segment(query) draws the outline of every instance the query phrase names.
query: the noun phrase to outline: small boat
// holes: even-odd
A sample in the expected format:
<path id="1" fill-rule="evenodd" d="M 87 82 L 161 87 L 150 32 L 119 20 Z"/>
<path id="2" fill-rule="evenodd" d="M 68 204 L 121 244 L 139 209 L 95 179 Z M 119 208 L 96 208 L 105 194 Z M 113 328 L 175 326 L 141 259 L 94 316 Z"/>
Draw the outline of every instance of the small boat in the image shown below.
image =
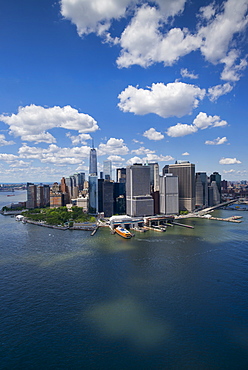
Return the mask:
<path id="1" fill-rule="evenodd" d="M 14 194 L 8 194 L 7 197 L 14 196 L 16 195 Z"/>
<path id="2" fill-rule="evenodd" d="M 132 237 L 132 234 L 126 229 L 120 226 L 119 226 L 115 228 L 116 233 L 124 238 L 128 239 Z"/>

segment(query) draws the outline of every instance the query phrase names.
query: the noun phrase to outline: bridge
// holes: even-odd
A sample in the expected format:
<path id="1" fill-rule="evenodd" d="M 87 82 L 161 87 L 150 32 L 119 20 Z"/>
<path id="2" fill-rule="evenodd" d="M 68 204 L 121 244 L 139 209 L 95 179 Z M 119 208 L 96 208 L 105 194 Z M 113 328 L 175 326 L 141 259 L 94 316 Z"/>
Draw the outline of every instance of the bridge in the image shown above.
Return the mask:
<path id="1" fill-rule="evenodd" d="M 235 199 L 231 200 L 218 204 L 214 206 L 203 209 L 197 212 L 198 211 L 195 211 L 199 214 L 204 214 L 212 211 L 219 208 L 224 207 L 237 202 L 240 200 L 238 199 Z"/>

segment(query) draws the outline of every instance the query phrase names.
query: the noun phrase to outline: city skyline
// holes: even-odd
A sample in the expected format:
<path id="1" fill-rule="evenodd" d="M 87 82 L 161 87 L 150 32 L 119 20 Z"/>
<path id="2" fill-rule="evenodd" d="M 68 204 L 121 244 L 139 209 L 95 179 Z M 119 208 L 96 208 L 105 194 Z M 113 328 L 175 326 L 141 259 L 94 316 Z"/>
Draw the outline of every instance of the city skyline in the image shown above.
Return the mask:
<path id="1" fill-rule="evenodd" d="M 81 172 L 88 174 L 90 150 L 92 146 L 97 150 L 98 172 L 103 171 L 103 161 L 111 160 L 113 170 L 137 163 L 158 162 L 161 173 L 163 167 L 181 159 L 196 164 L 196 172 L 205 172 L 209 175 L 216 170 L 222 178 L 231 181 L 248 180 L 248 170 L 246 156 L 246 135 L 247 35 L 247 16 L 248 0 L 206 1 L 192 1 L 180 0 L 168 1 L 94 0 L 90 1 L 82 0 L 53 2 L 49 0 L 37 1 L 34 6 L 31 0 L 20 3 L 11 0 L 0 5 L 1 37 L 0 88 L 0 182 L 52 182 L 72 173 Z"/>

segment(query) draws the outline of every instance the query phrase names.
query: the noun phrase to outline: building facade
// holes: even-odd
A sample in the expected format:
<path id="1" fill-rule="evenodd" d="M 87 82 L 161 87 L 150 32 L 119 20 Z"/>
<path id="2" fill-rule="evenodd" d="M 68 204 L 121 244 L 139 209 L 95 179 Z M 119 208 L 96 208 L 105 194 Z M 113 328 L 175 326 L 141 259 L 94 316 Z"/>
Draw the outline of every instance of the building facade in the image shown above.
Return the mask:
<path id="1" fill-rule="evenodd" d="M 178 189 L 179 191 L 178 180 L 178 176 L 173 176 L 175 175 L 168 173 L 170 174 L 164 174 L 166 175 L 160 177 L 160 212 L 161 214 L 170 215 L 174 215 L 179 213 L 179 194 Z"/>
<path id="2" fill-rule="evenodd" d="M 154 214 L 154 202 L 152 197 L 150 194 L 150 166 L 137 165 L 133 165 L 126 168 L 126 210 L 128 215 L 133 217 L 137 217 Z"/>
<path id="3" fill-rule="evenodd" d="M 172 164 L 165 168 L 168 169 L 168 173 L 172 173 L 173 175 L 178 176 L 179 182 L 179 211 L 187 211 L 192 212 L 195 208 L 195 165 L 191 163 L 187 162 L 179 162 L 181 163 Z"/>

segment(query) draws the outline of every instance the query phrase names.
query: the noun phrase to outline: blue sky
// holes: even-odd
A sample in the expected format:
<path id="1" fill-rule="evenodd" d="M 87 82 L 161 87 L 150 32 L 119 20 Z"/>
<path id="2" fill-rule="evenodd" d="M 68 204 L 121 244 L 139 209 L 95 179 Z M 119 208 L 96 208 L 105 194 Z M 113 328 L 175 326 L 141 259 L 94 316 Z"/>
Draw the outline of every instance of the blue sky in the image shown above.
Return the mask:
<path id="1" fill-rule="evenodd" d="M 247 37 L 248 15 L 248 0 L 207 1 L 203 0 L 158 0 L 154 1 L 118 0 L 36 0 L 10 1 L 0 3 L 0 183 L 33 181 L 38 182 L 59 181 L 62 176 L 68 176 L 79 171 L 87 172 L 89 152 L 93 139 L 98 155 L 98 166 L 101 171 L 104 159 L 112 160 L 113 168 L 126 166 L 135 162 L 159 162 L 161 172 L 163 166 L 179 160 L 187 160 L 196 164 L 196 171 L 218 172 L 227 180 L 248 180 L 247 151 L 247 72 L 248 50 Z"/>

